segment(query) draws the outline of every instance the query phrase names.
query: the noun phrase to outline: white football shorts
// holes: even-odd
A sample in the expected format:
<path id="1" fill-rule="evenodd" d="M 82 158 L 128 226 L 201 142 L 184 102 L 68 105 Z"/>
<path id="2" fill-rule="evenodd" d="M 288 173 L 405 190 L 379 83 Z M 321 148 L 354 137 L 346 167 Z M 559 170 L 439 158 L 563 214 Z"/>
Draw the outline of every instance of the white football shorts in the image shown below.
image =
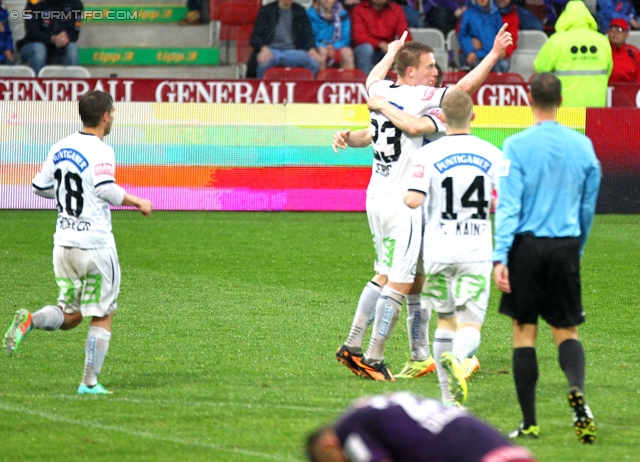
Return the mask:
<path id="1" fill-rule="evenodd" d="M 415 277 L 417 262 L 421 252 L 422 234 L 422 208 L 412 209 L 404 204 L 401 196 L 396 196 L 388 199 L 373 199 L 367 198 L 366 204 L 367 216 L 374 243 L 376 255 L 374 266 L 376 273 L 387 276 L 389 281 L 397 283 L 413 283 Z"/>
<path id="2" fill-rule="evenodd" d="M 65 313 L 72 314 L 80 311 L 84 317 L 92 316 L 103 317 L 115 311 L 117 307 L 117 298 L 120 290 L 121 274 L 116 247 L 109 247 L 94 249 L 83 249 L 58 246 L 54 246 L 53 253 L 54 272 L 59 289 L 58 303 Z"/>
<path id="3" fill-rule="evenodd" d="M 439 314 L 452 315 L 466 307 L 482 324 L 485 318 L 488 304 L 492 267 L 492 261 L 447 264 L 425 261 L 424 265 L 426 279 L 421 298 L 421 307 L 431 309 Z"/>

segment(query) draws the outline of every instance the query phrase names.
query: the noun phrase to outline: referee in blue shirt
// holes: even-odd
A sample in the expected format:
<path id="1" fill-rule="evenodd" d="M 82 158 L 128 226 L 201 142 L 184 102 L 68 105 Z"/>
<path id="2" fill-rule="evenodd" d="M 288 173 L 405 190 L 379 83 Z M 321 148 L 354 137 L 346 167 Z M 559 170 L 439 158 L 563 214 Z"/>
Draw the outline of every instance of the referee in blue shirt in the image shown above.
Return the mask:
<path id="1" fill-rule="evenodd" d="M 595 422 L 584 398 L 585 354 L 578 337 L 578 325 L 585 321 L 581 298 L 580 261 L 594 217 L 601 176 L 600 164 L 596 157 L 592 143 L 587 137 L 555 122 L 556 111 L 561 103 L 561 83 L 553 73 L 541 73 L 532 78 L 529 98 L 534 119 L 534 126 L 508 138 L 504 142 L 505 173 L 498 186 L 499 204 L 495 215 L 494 280 L 502 295 L 499 311 L 513 319 L 513 371 L 516 390 L 523 417 L 521 425 L 511 433 L 511 437 L 537 437 L 540 431 L 536 421 L 535 398 L 538 371 L 536 347 L 538 317 L 542 317 L 551 327 L 552 334 L 559 351 L 559 363 L 569 382 L 569 403 L 573 410 L 574 428 L 580 442 L 591 443 L 595 440 Z"/>

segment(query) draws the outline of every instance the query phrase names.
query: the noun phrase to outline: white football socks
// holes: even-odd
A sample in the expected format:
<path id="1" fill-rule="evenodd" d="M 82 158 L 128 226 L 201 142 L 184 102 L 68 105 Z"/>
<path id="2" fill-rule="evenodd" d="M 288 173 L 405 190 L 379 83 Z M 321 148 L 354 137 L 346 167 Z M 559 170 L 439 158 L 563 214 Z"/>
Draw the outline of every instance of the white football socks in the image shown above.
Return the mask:
<path id="1" fill-rule="evenodd" d="M 479 347 L 481 339 L 481 334 L 479 330 L 470 326 L 465 326 L 456 332 L 455 339 L 453 343 L 452 353 L 461 363 L 468 357 L 472 356 Z"/>
<path id="2" fill-rule="evenodd" d="M 405 295 L 390 288 L 386 285 L 382 290 L 381 294 L 377 302 L 375 316 L 370 343 L 365 356 L 368 364 L 373 364 L 382 361 L 384 357 L 384 351 L 387 339 L 389 338 L 394 328 L 405 299 Z"/>
<path id="3" fill-rule="evenodd" d="M 32 316 L 33 327 L 37 329 L 52 330 L 56 330 L 60 328 L 64 321 L 64 313 L 56 306 L 48 305 L 33 313 Z"/>
<path id="4" fill-rule="evenodd" d="M 92 387 L 98 383 L 98 376 L 100 372 L 109 348 L 111 333 L 103 328 L 95 326 L 90 326 L 88 332 L 85 348 L 85 362 L 84 373 L 82 382 L 87 386 Z"/>
<path id="5" fill-rule="evenodd" d="M 374 319 L 376 304 L 382 290 L 382 288 L 370 280 L 364 288 L 359 299 L 358 305 L 349 334 L 345 344 L 353 353 L 362 351 L 363 340 L 365 333 L 368 327 Z"/>
<path id="6" fill-rule="evenodd" d="M 454 331 L 440 328 L 436 328 L 434 335 L 434 358 L 436 361 L 436 369 L 442 397 L 442 401 L 455 401 L 449 389 L 448 374 L 445 368 L 441 364 L 440 356 L 446 351 L 451 351 L 453 346 L 454 339 L 456 335 Z"/>
<path id="7" fill-rule="evenodd" d="M 407 318 L 406 322 L 412 361 L 422 361 L 427 359 L 431 354 L 429 340 L 429 326 L 431 311 L 429 308 L 422 308 L 420 302 L 421 297 L 420 294 L 411 294 L 407 296 Z"/>

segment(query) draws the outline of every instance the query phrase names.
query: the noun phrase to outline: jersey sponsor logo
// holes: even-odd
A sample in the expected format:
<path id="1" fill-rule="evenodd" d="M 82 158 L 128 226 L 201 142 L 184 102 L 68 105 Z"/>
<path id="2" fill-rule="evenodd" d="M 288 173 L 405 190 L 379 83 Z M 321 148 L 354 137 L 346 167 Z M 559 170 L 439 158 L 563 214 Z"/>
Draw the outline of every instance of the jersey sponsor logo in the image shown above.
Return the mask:
<path id="1" fill-rule="evenodd" d="M 86 158 L 79 152 L 73 149 L 65 148 L 55 153 L 53 157 L 53 161 L 56 165 L 61 162 L 65 161 L 69 161 L 73 164 L 82 172 L 87 168 L 89 164 Z"/>
<path id="2" fill-rule="evenodd" d="M 441 173 L 454 167 L 464 165 L 474 166 L 487 173 L 493 164 L 490 161 L 481 156 L 474 154 L 466 154 L 462 153 L 460 154 L 455 154 L 448 156 L 434 164 L 435 168 Z"/>
<path id="3" fill-rule="evenodd" d="M 437 89 L 433 87 L 427 87 L 422 97 L 422 100 L 427 101 L 432 99 Z"/>
<path id="4" fill-rule="evenodd" d="M 95 167 L 95 176 L 105 175 L 109 176 L 114 177 L 115 173 L 113 165 L 108 163 L 100 163 L 102 164 L 97 164 Z"/>
<path id="5" fill-rule="evenodd" d="M 424 166 L 420 165 L 414 165 L 413 167 L 413 171 L 412 176 L 416 178 L 423 178 L 425 169 Z"/>

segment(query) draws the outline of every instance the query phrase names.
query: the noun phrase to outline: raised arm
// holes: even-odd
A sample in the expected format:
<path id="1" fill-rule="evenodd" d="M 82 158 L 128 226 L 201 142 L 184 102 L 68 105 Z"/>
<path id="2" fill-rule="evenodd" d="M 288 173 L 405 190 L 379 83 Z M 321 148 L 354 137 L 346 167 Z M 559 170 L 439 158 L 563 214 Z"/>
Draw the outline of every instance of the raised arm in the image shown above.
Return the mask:
<path id="1" fill-rule="evenodd" d="M 389 43 L 386 54 L 374 67 L 369 74 L 366 81 L 366 87 L 367 91 L 372 83 L 379 80 L 383 80 L 386 76 L 394 61 L 397 51 L 401 48 L 404 43 L 408 33 L 406 30 L 400 38 Z"/>
<path id="2" fill-rule="evenodd" d="M 409 136 L 427 135 L 437 132 L 438 128 L 434 120 L 430 117 L 414 117 L 385 100 L 382 96 L 374 95 L 368 99 L 368 106 L 370 110 L 378 111 L 385 115 L 395 126 Z"/>
<path id="3" fill-rule="evenodd" d="M 510 33 L 507 31 L 508 23 L 504 23 L 495 38 L 493 46 L 488 55 L 472 70 L 467 74 L 455 85 L 453 89 L 462 91 L 471 95 L 481 86 L 496 63 L 505 55 L 507 47 L 513 44 L 513 39 Z"/>

